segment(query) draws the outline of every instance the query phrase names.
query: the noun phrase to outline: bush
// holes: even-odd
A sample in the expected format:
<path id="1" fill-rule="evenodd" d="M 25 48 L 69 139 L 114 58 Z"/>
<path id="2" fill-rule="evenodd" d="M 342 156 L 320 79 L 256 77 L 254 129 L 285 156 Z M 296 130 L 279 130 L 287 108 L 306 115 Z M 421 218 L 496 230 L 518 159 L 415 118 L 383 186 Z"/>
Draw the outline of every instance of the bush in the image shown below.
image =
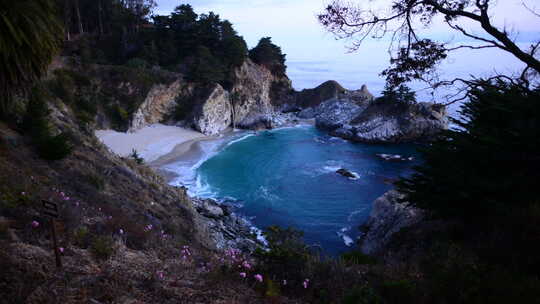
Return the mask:
<path id="1" fill-rule="evenodd" d="M 406 195 L 405 199 L 419 207 L 428 209 L 441 218 L 462 218 L 472 222 L 498 215 L 503 216 L 508 213 L 509 208 L 525 209 L 537 199 L 537 189 L 539 185 L 540 159 L 537 154 L 540 149 L 540 89 L 532 91 L 523 88 L 502 83 L 482 83 L 482 85 L 470 92 L 471 100 L 462 107 L 460 120 L 452 120 L 459 128 L 445 132 L 441 139 L 422 150 L 424 163 L 418 167 L 412 177 L 403 179 L 397 183 L 399 191 Z"/>
<path id="2" fill-rule="evenodd" d="M 4 220 L 0 220 L 0 239 L 4 239 L 7 238 L 9 229 L 9 224 L 8 222 Z"/>
<path id="3" fill-rule="evenodd" d="M 45 159 L 50 160 L 57 160 L 62 159 L 69 155 L 72 151 L 72 147 L 70 143 L 69 137 L 65 132 L 55 136 L 51 135 L 50 127 L 48 121 L 49 110 L 46 102 L 44 99 L 45 92 L 41 89 L 35 88 L 32 92 L 21 127 L 24 131 L 32 137 L 33 142 L 37 149 L 40 156 Z"/>
<path id="4" fill-rule="evenodd" d="M 111 257 L 115 250 L 114 245 L 112 238 L 104 236 L 100 236 L 95 238 L 94 239 L 90 249 L 92 253 L 97 259 L 106 260 Z"/>
<path id="5" fill-rule="evenodd" d="M 398 281 L 388 281 L 383 283 L 381 287 L 381 293 L 384 297 L 386 303 L 391 304 L 399 304 L 416 303 L 414 296 L 415 288 L 414 284 L 412 282 L 405 280 L 400 280 Z"/>
<path id="6" fill-rule="evenodd" d="M 148 68 L 149 65 L 147 61 L 141 58 L 132 58 L 134 59 L 130 59 L 125 65 L 130 68 L 139 69 L 144 69 Z"/>
<path id="7" fill-rule="evenodd" d="M 194 105 L 194 98 L 186 98 L 179 96 L 176 100 L 176 105 L 174 109 L 173 116 L 173 117 L 176 121 L 180 121 L 184 120 L 190 116 L 188 115 L 192 112 Z"/>
<path id="8" fill-rule="evenodd" d="M 344 304 L 382 304 L 384 303 L 381 299 L 373 289 L 367 286 L 361 287 L 356 287 L 351 290 L 346 294 L 341 303 Z"/>
<path id="9" fill-rule="evenodd" d="M 397 87 L 391 87 L 387 84 L 385 88 L 382 93 L 382 97 L 379 98 L 379 101 L 386 101 L 405 104 L 412 104 L 416 103 L 416 92 L 412 91 L 408 86 L 402 84 Z"/>
<path id="10" fill-rule="evenodd" d="M 265 37 L 260 39 L 257 46 L 249 51 L 249 56 L 255 63 L 259 64 L 264 65 L 270 69 L 274 75 L 281 75 L 285 74 L 286 68 L 285 63 L 285 59 L 286 55 L 282 53 L 281 49 L 278 45 L 273 44 L 270 37 Z"/>
<path id="11" fill-rule="evenodd" d="M 76 229 L 73 233 L 73 243 L 77 246 L 81 247 L 82 248 L 87 248 L 89 244 L 90 238 L 90 236 L 88 228 L 83 226 Z"/>
<path id="12" fill-rule="evenodd" d="M 373 265 L 377 263 L 376 259 L 359 251 L 353 251 L 342 254 L 341 258 L 346 264 L 351 265 Z"/>
<path id="13" fill-rule="evenodd" d="M 70 143 L 70 137 L 67 133 L 62 133 L 56 136 L 48 136 L 39 140 L 37 145 L 39 154 L 43 159 L 50 160 L 59 160 L 63 159 L 72 153 L 73 147 Z"/>
<path id="14" fill-rule="evenodd" d="M 287 279 L 289 286 L 294 289 L 300 289 L 303 281 L 306 277 L 307 263 L 311 255 L 311 253 L 308 248 L 302 240 L 303 232 L 290 228 L 283 229 L 277 226 L 271 226 L 266 229 L 264 235 L 268 243 L 269 251 L 257 249 L 254 254 L 258 261 L 259 273 L 263 273 L 270 279 L 280 282 Z"/>
<path id="15" fill-rule="evenodd" d="M 130 157 L 134 160 L 135 160 L 136 163 L 140 165 L 144 163 L 144 159 L 143 158 L 139 156 L 138 152 L 134 149 L 133 148 L 131 155 L 130 153 Z"/>

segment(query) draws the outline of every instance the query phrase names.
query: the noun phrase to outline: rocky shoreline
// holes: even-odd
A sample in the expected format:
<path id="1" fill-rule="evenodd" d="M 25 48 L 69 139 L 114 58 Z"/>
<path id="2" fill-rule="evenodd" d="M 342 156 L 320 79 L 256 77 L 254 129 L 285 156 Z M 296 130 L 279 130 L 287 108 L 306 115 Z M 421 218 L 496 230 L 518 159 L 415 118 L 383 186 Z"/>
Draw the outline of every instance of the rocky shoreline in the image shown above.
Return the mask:
<path id="1" fill-rule="evenodd" d="M 134 132 L 157 122 L 195 130 L 206 136 L 215 136 L 232 129 L 247 129 L 251 130 L 270 129 L 296 125 L 306 120 L 314 123 L 317 128 L 337 137 L 353 141 L 369 143 L 397 143 L 423 141 L 429 140 L 448 127 L 445 106 L 431 103 L 397 103 L 374 97 L 364 84 L 359 90 L 347 90 L 335 81 L 328 81 L 313 89 L 295 91 L 286 75 L 276 75 L 266 68 L 248 60 L 236 70 L 233 84 L 227 90 L 219 84 L 204 85 L 187 82 L 181 77 L 168 84 L 155 85 L 150 91 L 131 119 L 129 132 Z M 191 198 L 195 208 L 206 221 L 216 246 L 221 248 L 232 247 L 249 251 L 261 245 L 248 221 L 236 215 L 226 206 L 214 200 Z M 179 108 L 183 114 L 178 116 Z"/>
<path id="2" fill-rule="evenodd" d="M 249 221 L 233 212 L 232 207 L 219 202 L 213 199 L 192 198 L 191 199 L 196 210 L 206 221 L 209 228 L 210 236 L 218 249 L 224 249 L 231 248 L 240 250 L 244 252 L 252 252 L 257 248 L 263 248 L 265 245 L 259 234 L 259 231 L 254 228 Z"/>

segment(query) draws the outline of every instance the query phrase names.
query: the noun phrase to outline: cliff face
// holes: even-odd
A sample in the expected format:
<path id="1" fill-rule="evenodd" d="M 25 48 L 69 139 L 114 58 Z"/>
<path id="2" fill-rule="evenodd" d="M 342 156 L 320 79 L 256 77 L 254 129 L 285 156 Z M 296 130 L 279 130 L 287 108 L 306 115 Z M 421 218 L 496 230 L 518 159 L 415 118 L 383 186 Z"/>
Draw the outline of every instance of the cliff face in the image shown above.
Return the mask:
<path id="1" fill-rule="evenodd" d="M 191 127 L 207 135 L 218 134 L 229 127 L 248 128 L 263 128 L 272 127 L 273 118 L 278 110 L 291 104 L 293 100 L 291 81 L 285 76 L 276 76 L 263 66 L 254 63 L 248 59 L 244 64 L 235 70 L 234 80 L 231 90 L 227 91 L 220 84 L 205 85 L 190 83 L 179 79 L 168 85 L 160 84 L 154 85 L 148 94 L 144 102 L 137 108 L 130 125 L 130 131 L 134 131 L 152 123 L 163 122 Z M 185 112 L 177 116 L 178 111 Z"/>
<path id="2" fill-rule="evenodd" d="M 352 91 L 345 91 L 335 94 L 337 97 L 324 101 L 317 106 L 304 109 L 298 115 L 303 118 L 315 118 L 317 127 L 327 131 L 334 136 L 341 137 L 349 140 L 372 143 L 393 143 L 423 140 L 429 140 L 441 131 L 448 128 L 445 106 L 431 103 L 415 103 L 409 104 L 377 99 L 376 100 L 364 85 L 360 90 Z"/>
<path id="3" fill-rule="evenodd" d="M 174 110 L 175 104 L 175 100 L 181 95 L 186 93 L 182 91 L 188 90 L 190 88 L 184 88 L 185 84 L 180 80 L 176 80 L 171 85 L 160 84 L 153 86 L 142 105 L 137 109 L 133 116 L 130 126 L 129 131 L 132 132 L 142 128 L 148 125 L 160 122 L 170 113 Z"/>
<path id="4" fill-rule="evenodd" d="M 275 113 L 276 105 L 280 105 L 282 101 L 275 98 L 277 94 L 273 94 L 274 87 L 280 85 L 290 89 L 291 85 L 290 81 L 286 76 L 280 77 L 273 75 L 269 70 L 262 66 L 256 64 L 248 59 L 236 72 L 235 76 L 236 80 L 232 90 L 231 91 L 232 95 L 234 126 L 242 128 L 252 128 L 267 127 L 271 126 L 271 116 Z"/>
<path id="5" fill-rule="evenodd" d="M 368 254 L 376 254 L 383 250 L 390 241 L 393 235 L 398 232 L 403 228 L 411 226 L 422 220 L 424 216 L 421 210 L 411 206 L 407 203 L 400 203 L 399 201 L 403 196 L 395 190 L 390 190 L 374 202 L 368 221 L 364 224 L 365 232 L 360 241 L 360 248 L 363 253 Z"/>

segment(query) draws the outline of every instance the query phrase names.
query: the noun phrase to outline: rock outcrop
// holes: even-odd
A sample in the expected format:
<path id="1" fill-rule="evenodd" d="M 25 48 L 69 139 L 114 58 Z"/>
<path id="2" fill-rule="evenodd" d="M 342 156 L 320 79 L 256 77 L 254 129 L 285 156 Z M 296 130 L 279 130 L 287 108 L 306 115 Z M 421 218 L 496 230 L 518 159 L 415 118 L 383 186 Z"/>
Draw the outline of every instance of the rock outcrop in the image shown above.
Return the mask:
<path id="1" fill-rule="evenodd" d="M 212 241 L 218 249 L 235 248 L 243 251 L 252 252 L 259 247 L 264 246 L 256 237 L 249 222 L 243 218 L 238 216 L 230 211 L 230 207 L 221 204 L 211 199 L 206 199 L 192 198 L 191 201 L 198 213 L 204 217 L 205 224 L 209 229 L 209 234 Z"/>
<path id="2" fill-rule="evenodd" d="M 235 127 L 248 129 L 269 128 L 273 127 L 272 118 L 275 115 L 276 109 L 287 103 L 290 97 L 285 93 L 292 91 L 291 81 L 285 76 L 279 76 L 272 74 L 272 72 L 263 66 L 255 64 L 251 60 L 247 60 L 235 73 L 235 82 L 231 91 L 232 102 L 233 106 L 233 124 Z"/>
<path id="3" fill-rule="evenodd" d="M 279 116 L 281 109 L 294 107 L 294 97 L 291 82 L 286 75 L 275 75 L 266 67 L 254 63 L 248 59 L 243 65 L 236 69 L 232 85 L 230 90 L 225 90 L 220 84 L 205 85 L 189 83 L 179 79 L 169 85 L 156 85 L 151 89 L 142 105 L 135 111 L 130 126 L 130 131 L 134 131 L 148 125 L 159 122 L 164 122 L 193 128 L 207 135 L 214 135 L 230 127 L 250 129 L 271 128 L 281 123 L 284 119 Z M 179 122 L 173 114 L 177 107 L 180 102 L 180 108 L 185 112 Z"/>
<path id="4" fill-rule="evenodd" d="M 213 88 L 209 92 L 208 96 L 201 102 L 196 105 L 192 115 L 192 124 L 193 128 L 202 133 L 208 135 L 214 135 L 219 133 L 226 129 L 231 125 L 232 119 L 231 113 L 232 109 L 230 97 L 230 93 L 225 90 L 219 84 L 215 84 Z"/>
<path id="5" fill-rule="evenodd" d="M 363 226 L 365 231 L 360 240 L 360 248 L 363 253 L 372 255 L 381 252 L 389 242 L 394 234 L 401 230 L 402 228 L 411 226 L 417 223 L 423 219 L 424 215 L 423 211 L 417 208 L 411 206 L 407 203 L 402 203 L 399 201 L 403 196 L 395 190 L 390 190 L 382 196 L 375 200 L 368 220 Z"/>
<path id="6" fill-rule="evenodd" d="M 441 105 L 428 103 L 402 104 L 379 100 L 358 102 L 350 99 L 333 99 L 323 103 L 315 109 L 302 111 L 298 116 L 307 118 L 312 114 L 316 119 L 316 124 L 318 128 L 328 131 L 331 135 L 355 141 L 373 143 L 393 143 L 429 140 L 441 131 L 448 128 L 448 122 L 445 107 Z"/>
<path id="7" fill-rule="evenodd" d="M 169 85 L 160 84 L 155 86 L 151 89 L 142 105 L 137 110 L 134 114 L 130 125 L 129 132 L 133 132 L 149 125 L 160 122 L 174 110 L 176 98 L 183 93 L 182 87 L 185 85 L 181 80 L 177 80 Z"/>

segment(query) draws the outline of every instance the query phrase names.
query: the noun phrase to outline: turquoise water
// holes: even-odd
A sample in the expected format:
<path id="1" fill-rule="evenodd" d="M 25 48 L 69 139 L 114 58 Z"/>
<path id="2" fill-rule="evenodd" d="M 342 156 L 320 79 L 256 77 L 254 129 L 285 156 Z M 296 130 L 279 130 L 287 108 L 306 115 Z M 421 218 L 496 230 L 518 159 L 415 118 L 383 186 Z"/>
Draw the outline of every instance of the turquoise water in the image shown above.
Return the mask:
<path id="1" fill-rule="evenodd" d="M 255 226 L 262 228 L 272 225 L 291 226 L 304 231 L 305 241 L 311 245 L 319 245 L 326 254 L 335 255 L 350 248 L 345 244 L 357 238 L 359 234 L 357 227 L 367 219 L 373 201 L 392 187 L 388 180 L 411 173 L 411 167 L 417 162 L 390 162 L 379 159 L 376 154 L 381 153 L 400 154 L 406 156 L 418 156 L 413 145 L 372 145 L 353 143 L 326 135 L 311 126 L 305 126 L 260 132 L 223 145 L 216 154 L 197 167 L 195 172 L 194 194 L 224 200 L 236 206 L 236 212 L 247 217 Z M 358 174 L 359 178 L 355 180 L 344 177 L 334 172 L 340 168 L 345 168 Z"/>

